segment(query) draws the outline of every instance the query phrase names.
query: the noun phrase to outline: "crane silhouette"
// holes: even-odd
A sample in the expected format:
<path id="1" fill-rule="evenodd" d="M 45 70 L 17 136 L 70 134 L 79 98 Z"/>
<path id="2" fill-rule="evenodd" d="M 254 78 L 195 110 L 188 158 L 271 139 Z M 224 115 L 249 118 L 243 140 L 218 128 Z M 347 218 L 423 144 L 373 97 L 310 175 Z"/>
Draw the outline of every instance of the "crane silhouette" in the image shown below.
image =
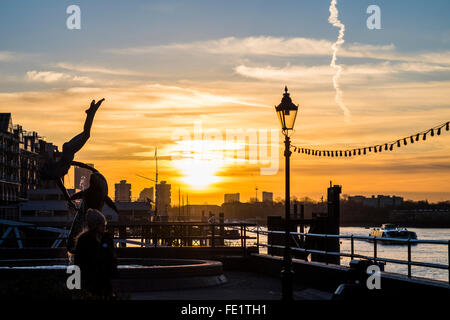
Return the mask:
<path id="1" fill-rule="evenodd" d="M 157 212 L 158 194 L 158 190 L 157 186 L 158 182 L 158 165 L 157 150 L 157 146 L 155 149 L 155 156 L 156 166 L 155 179 L 150 178 L 139 174 L 136 174 L 136 176 L 155 182 L 155 199 L 154 203 L 155 207 L 155 216 L 157 216 Z"/>

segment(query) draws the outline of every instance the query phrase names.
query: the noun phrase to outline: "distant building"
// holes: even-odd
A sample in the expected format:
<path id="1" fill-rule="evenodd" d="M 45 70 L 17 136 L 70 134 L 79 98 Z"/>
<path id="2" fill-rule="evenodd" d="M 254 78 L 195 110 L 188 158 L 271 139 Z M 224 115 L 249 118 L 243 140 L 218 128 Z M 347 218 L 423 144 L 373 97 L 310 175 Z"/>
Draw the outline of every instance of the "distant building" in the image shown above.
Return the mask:
<path id="1" fill-rule="evenodd" d="M 403 198 L 402 197 L 392 196 L 393 197 L 389 196 L 378 195 L 378 201 L 379 201 L 378 205 L 380 208 L 389 207 L 396 207 L 400 206 L 403 202 Z"/>
<path id="2" fill-rule="evenodd" d="M 175 208 L 171 208 L 170 212 L 170 216 L 175 217 L 181 216 L 186 217 L 188 216 L 188 210 L 189 212 L 189 218 L 196 220 L 201 220 L 201 217 L 204 216 L 208 217 L 210 212 L 218 217 L 221 211 L 221 207 L 217 205 L 199 204 L 189 204 L 189 206 L 185 205 L 180 208 L 176 207 Z"/>
<path id="3" fill-rule="evenodd" d="M 240 193 L 235 193 L 231 194 L 224 194 L 224 203 L 227 203 L 240 202 Z"/>
<path id="4" fill-rule="evenodd" d="M 364 196 L 356 195 L 358 196 L 349 196 L 348 199 L 350 201 L 357 202 L 369 207 L 385 208 L 388 207 L 397 207 L 403 204 L 403 198 L 401 197 L 393 196 L 377 195 L 377 197 L 376 198 L 373 194 L 372 197 L 368 198 Z"/>
<path id="5" fill-rule="evenodd" d="M 116 205 L 119 211 L 118 221 L 124 223 L 129 221 L 134 222 L 146 222 L 150 220 L 150 216 L 154 215 L 150 204 L 143 202 L 117 202 Z M 109 213 L 112 217 L 114 222 L 114 211 L 105 204 L 103 212 Z"/>
<path id="6" fill-rule="evenodd" d="M 89 180 L 92 173 L 92 171 L 91 170 L 79 167 L 75 167 L 74 170 L 74 188 L 77 189 L 85 189 L 89 187 Z M 86 164 L 92 167 L 94 167 L 94 164 Z M 82 181 L 84 184 L 84 186 L 81 185 Z"/>
<path id="7" fill-rule="evenodd" d="M 20 211 L 19 220 L 23 222 L 39 223 L 48 222 L 65 222 L 69 223 L 74 220 L 74 211 L 69 212 L 66 200 L 59 189 L 53 189 L 49 188 L 47 189 L 38 189 L 29 191 L 29 200 L 25 202 L 20 203 Z M 72 189 L 68 189 L 69 194 L 73 194 L 74 190 Z"/>
<path id="8" fill-rule="evenodd" d="M 10 113 L 0 113 L 0 165 L 0 218 L 7 219 L 12 219 L 17 220 L 18 212 L 17 206 L 13 206 L 18 203 L 19 197 L 20 180 L 19 165 L 19 138 L 14 133 L 12 119 Z"/>
<path id="9" fill-rule="evenodd" d="M 157 215 L 162 216 L 168 216 L 169 208 L 171 204 L 171 185 L 166 183 L 166 181 L 161 181 L 161 183 L 156 185 L 156 195 Z"/>
<path id="10" fill-rule="evenodd" d="M 263 191 L 262 194 L 262 201 L 265 202 L 273 202 L 273 194 L 274 193 L 270 192 Z"/>
<path id="11" fill-rule="evenodd" d="M 40 144 L 38 134 L 35 132 L 29 132 L 22 129 L 22 126 L 16 125 L 14 128 L 14 133 L 19 139 L 20 175 L 20 183 L 21 183 L 19 195 L 21 199 L 27 199 L 29 190 L 37 190 L 39 183 L 39 166 Z"/>
<path id="12" fill-rule="evenodd" d="M 39 163 L 38 167 L 42 166 L 43 162 L 50 156 L 52 156 L 55 161 L 57 159 L 56 158 L 55 154 L 59 154 L 58 147 L 54 145 L 50 142 L 46 142 L 46 141 L 40 139 L 39 142 Z M 40 180 L 38 183 L 39 187 L 37 188 L 46 189 L 52 189 L 57 188 L 57 184 L 55 180 Z M 64 181 L 64 177 L 62 177 L 63 183 Z"/>
<path id="13" fill-rule="evenodd" d="M 118 202 L 131 202 L 131 184 L 127 183 L 126 180 L 121 180 L 119 184 L 115 184 L 115 201 Z"/>
<path id="14" fill-rule="evenodd" d="M 150 188 L 144 188 L 140 193 L 138 200 L 140 202 L 147 202 L 147 198 L 148 200 L 149 198 L 152 203 L 154 200 L 154 188 L 152 187 Z"/>
<path id="15" fill-rule="evenodd" d="M 53 144 L 43 141 L 36 132 L 29 132 L 25 130 L 19 125 L 13 125 L 11 113 L 0 113 L 0 218 L 17 220 L 19 212 L 18 205 L 19 201 L 25 201 L 28 197 L 28 191 L 37 189 L 41 183 L 39 180 L 39 168 L 41 159 L 46 158 L 42 156 L 47 153 L 52 155 L 57 149 Z M 55 182 L 47 181 L 46 187 L 56 186 Z"/>

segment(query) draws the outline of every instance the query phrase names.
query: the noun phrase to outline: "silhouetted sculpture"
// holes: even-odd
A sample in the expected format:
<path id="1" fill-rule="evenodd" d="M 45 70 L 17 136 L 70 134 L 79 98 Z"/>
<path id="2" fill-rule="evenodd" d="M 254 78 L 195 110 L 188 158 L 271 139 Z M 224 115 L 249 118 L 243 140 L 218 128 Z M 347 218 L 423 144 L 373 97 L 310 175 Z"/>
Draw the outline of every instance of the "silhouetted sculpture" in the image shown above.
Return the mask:
<path id="1" fill-rule="evenodd" d="M 73 253 L 75 243 L 74 239 L 85 229 L 86 223 L 86 213 L 89 208 L 101 211 L 105 202 L 118 213 L 118 211 L 114 203 L 108 196 L 108 188 L 106 180 L 102 174 L 95 169 L 83 163 L 79 162 L 73 161 L 75 155 L 85 144 L 89 138 L 94 116 L 104 99 L 102 99 L 96 103 L 94 99 L 91 103 L 90 108 L 86 110 L 86 118 L 83 131 L 69 141 L 63 144 L 62 153 L 56 155 L 58 160 L 54 160 L 54 155 L 49 155 L 44 164 L 40 170 L 40 178 L 44 180 L 56 180 L 56 182 L 69 204 L 71 208 L 77 211 L 67 242 L 67 247 L 68 251 Z M 71 165 L 87 168 L 93 172 L 90 179 L 90 184 L 89 188 L 73 195 L 71 198 L 64 186 L 62 178 L 66 175 Z M 79 209 L 73 202 L 76 198 L 83 200 Z"/>
<path id="2" fill-rule="evenodd" d="M 86 228 L 86 214 L 89 209 L 95 209 L 101 211 L 105 203 L 118 213 L 119 212 L 113 201 L 108 197 L 108 187 L 107 182 L 103 175 L 95 169 L 89 166 L 79 162 L 72 161 L 72 164 L 89 169 L 93 172 L 90 177 L 89 187 L 86 189 L 74 194 L 70 198 L 70 200 L 82 199 L 81 205 L 77 212 L 76 216 L 75 216 L 67 242 L 67 247 L 68 251 L 73 253 L 73 251 L 75 244 L 75 238 Z"/>
<path id="3" fill-rule="evenodd" d="M 89 138 L 94 116 L 104 99 L 99 100 L 96 104 L 94 99 L 91 103 L 90 108 L 85 111 L 87 115 L 84 125 L 84 130 L 69 141 L 63 144 L 62 151 L 60 158 L 56 161 L 49 157 L 43 166 L 40 171 L 40 177 L 45 180 L 60 180 L 63 176 L 67 174 L 76 153 L 82 148 Z"/>

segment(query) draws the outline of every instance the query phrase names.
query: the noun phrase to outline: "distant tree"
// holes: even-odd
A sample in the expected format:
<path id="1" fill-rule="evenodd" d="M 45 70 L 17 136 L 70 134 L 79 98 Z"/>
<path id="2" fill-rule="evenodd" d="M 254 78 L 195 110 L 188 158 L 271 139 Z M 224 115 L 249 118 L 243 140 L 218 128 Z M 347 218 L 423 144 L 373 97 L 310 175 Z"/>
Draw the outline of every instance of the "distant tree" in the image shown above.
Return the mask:
<path id="1" fill-rule="evenodd" d="M 306 196 L 302 198 L 299 200 L 305 204 L 314 204 L 315 202 L 314 200 Z"/>

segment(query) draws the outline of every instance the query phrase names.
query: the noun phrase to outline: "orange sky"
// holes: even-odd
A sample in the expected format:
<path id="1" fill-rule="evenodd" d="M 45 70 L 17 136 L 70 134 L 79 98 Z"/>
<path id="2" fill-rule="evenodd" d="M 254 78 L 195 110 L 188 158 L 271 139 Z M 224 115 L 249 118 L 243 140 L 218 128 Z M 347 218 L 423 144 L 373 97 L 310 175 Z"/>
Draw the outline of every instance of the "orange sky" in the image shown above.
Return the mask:
<path id="1" fill-rule="evenodd" d="M 77 160 L 92 163 L 107 177 L 112 196 L 115 184 L 124 178 L 132 183 L 132 196 L 137 197 L 141 189 L 151 186 L 146 180 L 139 178 L 136 174 L 153 177 L 155 163 L 153 159 L 155 145 L 159 149 L 160 180 L 167 180 L 175 189 L 173 205 L 178 203 L 178 185 L 184 193 L 189 193 L 190 203 L 222 203 L 224 192 L 240 192 L 242 202 L 255 195 L 255 184 L 262 191 L 274 191 L 274 198 L 283 197 L 284 183 L 284 166 L 282 138 L 279 134 L 279 169 L 276 175 L 261 175 L 260 169 L 269 166 L 259 163 L 251 164 L 247 158 L 235 163 L 228 163 L 221 153 L 221 144 L 201 142 L 191 148 L 197 157 L 187 163 L 190 152 L 180 154 L 180 145 L 173 139 L 174 131 L 183 128 L 194 138 L 195 121 L 200 121 L 204 130 L 217 129 L 224 139 L 228 129 L 278 129 L 278 121 L 272 106 L 280 102 L 283 87 L 278 83 L 230 83 L 226 85 L 218 83 L 203 83 L 149 84 L 103 88 L 73 88 L 62 90 L 1 94 L 0 103 L 13 113 L 13 122 L 22 124 L 26 130 L 35 130 L 59 146 L 81 130 L 84 119 L 84 111 L 92 97 L 106 98 L 95 119 L 91 137 L 83 150 L 76 155 Z M 354 113 L 350 121 L 345 121 L 334 104 L 332 91 L 322 92 L 308 91 L 295 84 L 290 87 L 292 98 L 300 107 L 292 142 L 298 146 L 326 148 L 350 148 L 385 142 L 429 128 L 450 118 L 448 108 L 432 112 L 408 106 L 425 99 L 428 105 L 444 104 L 450 97 L 447 83 L 398 85 L 395 89 L 381 85 L 370 91 L 354 90 L 346 92 L 346 101 Z M 292 159 L 292 194 L 298 197 L 308 196 L 316 199 L 325 194 L 330 180 L 343 186 L 343 194 L 396 194 L 415 199 L 443 200 L 448 198 L 447 183 L 449 179 L 450 134 L 444 131 L 443 135 L 388 153 L 375 154 L 350 159 L 316 158 L 294 153 Z M 69 172 L 66 185 L 73 187 L 73 173 Z"/>
<path id="2" fill-rule="evenodd" d="M 173 206 L 178 204 L 178 187 L 189 196 L 191 203 L 223 203 L 223 193 L 240 192 L 242 202 L 254 197 L 255 189 L 274 192 L 274 199 L 284 197 L 284 165 L 282 136 L 272 140 L 227 141 L 227 131 L 240 130 L 244 133 L 280 130 L 274 106 L 280 103 L 286 84 L 294 103 L 301 105 L 291 142 L 297 146 L 324 149 L 346 149 L 382 143 L 413 134 L 450 120 L 450 57 L 448 19 L 448 1 L 440 1 L 432 6 L 424 5 L 422 1 L 408 2 L 408 10 L 399 2 L 383 3 L 383 29 L 370 31 L 365 25 L 366 14 L 359 3 L 339 3 L 340 18 L 346 27 L 344 42 L 338 49 L 336 63 L 343 68 L 338 82 L 344 107 L 336 102 L 333 82 L 337 69 L 330 66 L 339 30 L 328 22 L 329 1 L 260 2 L 257 11 L 251 2 L 192 1 L 162 2 L 112 2 L 107 7 L 92 1 L 80 1 L 82 21 L 81 30 L 68 30 L 65 23 L 66 12 L 63 4 L 29 3 L 29 11 L 12 1 L 3 11 L 0 30 L 7 33 L 0 49 L 0 112 L 11 112 L 15 123 L 39 134 L 59 146 L 82 130 L 86 109 L 92 99 L 106 99 L 96 115 L 90 140 L 76 156 L 76 160 L 94 164 L 107 178 L 112 197 L 115 183 L 125 179 L 132 184 L 132 197 L 137 198 L 144 187 L 150 187 L 152 183 L 135 175 L 153 176 L 155 171 L 154 150 L 159 148 L 159 177 L 173 186 Z M 396 150 L 347 159 L 322 158 L 293 154 L 291 165 L 291 191 L 293 196 L 318 199 L 325 194 L 330 180 L 343 186 L 343 194 L 395 194 L 409 199 L 450 200 L 450 133 L 445 131 L 440 135 Z M 234 161 L 232 151 L 252 150 L 267 151 L 269 144 L 273 174 L 262 174 L 270 165 L 263 157 L 249 158 L 241 155 Z M 73 171 L 66 179 L 67 187 L 73 187 Z M 195 134 L 196 125 L 200 124 L 206 136 Z"/>

